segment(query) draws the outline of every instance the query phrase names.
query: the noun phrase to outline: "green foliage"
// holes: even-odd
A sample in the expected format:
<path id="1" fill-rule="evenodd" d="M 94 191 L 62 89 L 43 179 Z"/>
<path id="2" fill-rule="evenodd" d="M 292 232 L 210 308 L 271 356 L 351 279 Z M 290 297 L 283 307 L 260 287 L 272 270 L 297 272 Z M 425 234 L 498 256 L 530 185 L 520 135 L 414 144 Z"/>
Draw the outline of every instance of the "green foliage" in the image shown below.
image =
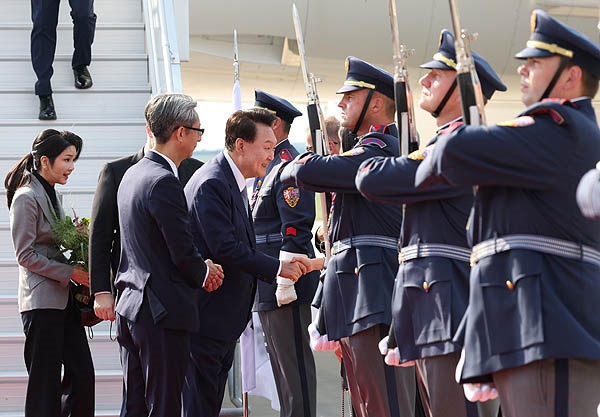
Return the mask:
<path id="1" fill-rule="evenodd" d="M 90 219 L 86 217 L 79 219 L 73 211 L 74 218 L 67 216 L 62 219 L 55 219 L 52 225 L 52 229 L 56 242 L 64 256 L 68 259 L 69 264 L 78 265 L 82 267 L 85 271 L 88 271 L 89 265 L 88 259 L 89 245 L 89 229 Z"/>

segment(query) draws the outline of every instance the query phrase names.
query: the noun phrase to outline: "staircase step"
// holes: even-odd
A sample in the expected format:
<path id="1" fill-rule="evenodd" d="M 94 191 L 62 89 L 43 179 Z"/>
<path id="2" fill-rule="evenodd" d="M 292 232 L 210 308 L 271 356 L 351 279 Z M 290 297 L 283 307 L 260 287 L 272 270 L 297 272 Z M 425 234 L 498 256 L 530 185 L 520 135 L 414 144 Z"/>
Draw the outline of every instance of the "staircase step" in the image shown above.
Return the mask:
<path id="1" fill-rule="evenodd" d="M 149 82 L 148 73 L 148 60 L 146 54 L 128 56 L 122 55 L 94 55 L 89 69 L 92 76 L 95 87 L 131 87 L 148 86 Z M 0 56 L 0 74 L 11 74 L 11 77 L 0 77 L 0 89 L 9 88 L 32 88 L 36 80 L 29 55 L 5 56 Z M 74 82 L 70 55 L 60 55 L 55 58 L 53 67 L 52 86 L 56 88 L 72 87 Z"/>
<path id="2" fill-rule="evenodd" d="M 12 251 L 8 254 L 2 254 L 4 260 L 0 260 L 0 297 L 14 296 L 17 294 L 18 280 L 18 266 L 14 258 L 14 251 Z"/>
<path id="3" fill-rule="evenodd" d="M 142 2 L 139 0 L 104 0 L 94 2 L 94 9 L 97 16 L 97 23 L 116 21 L 122 23 L 137 23 L 142 22 Z M 29 23 L 31 18 L 31 7 L 29 1 L 19 0 L 2 0 L 3 9 L 0 18 L 0 22 L 16 22 Z M 59 23 L 71 23 L 70 10 L 68 2 L 61 2 L 59 14 Z"/>
<path id="4" fill-rule="evenodd" d="M 122 375 L 106 374 L 96 372 L 95 396 L 96 402 L 96 416 L 114 415 L 114 410 L 120 409 L 122 398 Z M 18 374 L 20 375 L 10 376 L 0 375 L 0 412 L 0 416 L 9 415 L 9 413 L 15 413 L 12 415 L 23 415 L 18 413 L 23 411 L 27 380 L 27 374 Z"/>
<path id="5" fill-rule="evenodd" d="M 94 86 L 89 90 L 78 90 L 74 87 L 54 90 L 53 97 L 58 119 L 99 119 L 138 118 L 143 115 L 143 110 L 150 96 L 150 87 L 144 87 L 116 89 L 103 88 Z M 29 90 L 17 89 L 12 90 L 6 89 L 0 92 L 0 119 L 20 119 L 37 120 L 39 109 L 39 99 L 33 94 L 33 86 Z M 49 121 L 46 126 L 51 127 L 53 122 Z"/>
<path id="6" fill-rule="evenodd" d="M 51 122 L 36 120 L 14 119 L 10 120 L 4 119 L 0 121 L 0 137 L 11 139 L 5 140 L 0 151 L 0 156 L 14 156 L 17 160 L 31 150 L 31 145 L 35 137 L 44 129 L 51 128 L 61 131 L 68 130 L 78 134 L 83 140 L 83 147 L 82 158 L 91 153 L 98 153 L 103 152 L 120 157 L 137 152 L 146 142 L 145 122 L 142 109 L 136 118 L 126 119 L 110 119 L 88 120 L 62 118 Z"/>
<path id="7" fill-rule="evenodd" d="M 88 340 L 93 359 L 94 369 L 98 372 L 104 372 L 111 373 L 118 376 L 122 375 L 122 370 L 120 366 L 119 349 L 118 343 L 112 340 L 107 336 L 101 336 L 96 334 L 93 339 Z M 0 337 L 0 358 L 2 358 L 2 363 L 0 363 L 0 375 L 5 375 L 22 374 L 26 372 L 23 356 L 25 337 Z M 117 331 L 113 329 L 113 334 Z"/>
<path id="8" fill-rule="evenodd" d="M 14 255 L 14 249 L 11 236 L 9 224 L 7 223 L 0 223 L 0 254 L 9 254 L 12 252 Z M 0 292 L 0 298 L 2 295 Z M 1 354 L 0 357 L 1 359 Z"/>
<path id="9" fill-rule="evenodd" d="M 145 52 L 145 36 L 143 23 L 105 24 L 98 23 L 96 27 L 94 42 L 92 46 L 92 59 L 95 54 L 140 54 Z M 30 49 L 31 24 L 17 23 L 6 23 L 0 25 L 0 39 L 10 39 L 10 42 L 3 42 L 0 55 L 19 55 Z M 57 39 L 56 54 L 64 54 L 71 55 L 73 51 L 73 29 L 71 24 L 59 24 L 57 28 Z"/>

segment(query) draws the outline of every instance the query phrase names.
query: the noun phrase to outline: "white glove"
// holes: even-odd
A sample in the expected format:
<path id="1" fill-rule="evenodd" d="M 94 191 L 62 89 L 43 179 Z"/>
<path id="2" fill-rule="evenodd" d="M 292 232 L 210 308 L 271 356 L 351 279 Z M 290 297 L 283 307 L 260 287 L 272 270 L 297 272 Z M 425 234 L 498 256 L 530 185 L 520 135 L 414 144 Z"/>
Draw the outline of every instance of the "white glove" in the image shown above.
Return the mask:
<path id="1" fill-rule="evenodd" d="M 394 366 L 407 367 L 414 366 L 414 361 L 409 361 L 402 364 L 399 351 L 399 348 L 397 347 L 390 349 L 388 345 L 389 337 L 390 336 L 386 336 L 378 343 L 378 347 L 381 354 L 385 356 L 384 360 L 386 364 L 390 366 Z"/>
<path id="2" fill-rule="evenodd" d="M 589 218 L 600 218 L 600 171 L 598 167 L 589 171 L 582 177 L 577 188 L 576 197 L 580 209 L 583 215 Z"/>
<path id="3" fill-rule="evenodd" d="M 466 383 L 462 385 L 466 397 L 469 401 L 474 402 L 478 401 L 483 402 L 490 400 L 496 399 L 498 397 L 498 393 L 496 389 L 493 384 L 481 383 Z"/>
<path id="4" fill-rule="evenodd" d="M 291 303 L 297 299 L 297 294 L 295 290 L 294 283 L 292 280 L 277 276 L 277 288 L 275 294 L 277 301 L 278 308 L 283 305 Z"/>
<path id="5" fill-rule="evenodd" d="M 277 288 L 275 293 L 278 307 L 280 307 L 283 305 L 291 303 L 297 299 L 297 295 L 295 290 L 294 283 L 292 280 L 279 276 L 277 278 Z M 305 254 L 294 253 L 285 251 L 280 251 L 279 256 L 280 261 L 291 261 L 295 257 L 304 257 L 308 258 L 309 257 Z"/>
<path id="6" fill-rule="evenodd" d="M 317 328 L 317 322 L 316 320 L 308 326 L 308 331 L 310 338 L 310 345 L 313 351 L 330 351 L 335 349 L 340 343 L 336 341 L 329 341 L 327 335 L 321 335 Z"/>

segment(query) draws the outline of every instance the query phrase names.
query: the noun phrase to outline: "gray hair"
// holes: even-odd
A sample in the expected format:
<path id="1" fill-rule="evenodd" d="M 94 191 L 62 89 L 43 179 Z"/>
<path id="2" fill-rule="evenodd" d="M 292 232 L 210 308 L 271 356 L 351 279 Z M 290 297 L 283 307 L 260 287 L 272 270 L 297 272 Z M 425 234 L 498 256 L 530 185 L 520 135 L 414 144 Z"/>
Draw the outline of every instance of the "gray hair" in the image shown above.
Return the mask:
<path id="1" fill-rule="evenodd" d="M 144 111 L 147 124 L 155 139 L 156 143 L 161 144 L 166 143 L 171 135 L 178 127 L 185 126 L 191 126 L 200 119 L 195 109 L 197 105 L 196 101 L 192 97 L 182 94 L 167 93 L 152 97 L 147 104 Z"/>

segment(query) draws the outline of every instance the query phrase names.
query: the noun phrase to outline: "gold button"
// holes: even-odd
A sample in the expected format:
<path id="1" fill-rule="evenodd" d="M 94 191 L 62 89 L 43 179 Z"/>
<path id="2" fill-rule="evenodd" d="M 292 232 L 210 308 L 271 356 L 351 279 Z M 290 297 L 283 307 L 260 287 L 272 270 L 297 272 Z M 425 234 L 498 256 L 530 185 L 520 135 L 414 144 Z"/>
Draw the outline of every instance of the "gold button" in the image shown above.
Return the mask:
<path id="1" fill-rule="evenodd" d="M 513 285 L 512 281 L 508 280 L 506 281 L 506 285 L 509 290 L 513 290 L 514 288 L 514 283 Z"/>
<path id="2" fill-rule="evenodd" d="M 355 275 L 358 275 L 359 273 L 359 269 L 360 268 L 356 267 L 354 273 L 355 271 Z"/>
<path id="3" fill-rule="evenodd" d="M 423 288 L 426 292 L 427 290 L 428 292 L 429 286 L 428 282 L 424 281 L 423 284 Z"/>

